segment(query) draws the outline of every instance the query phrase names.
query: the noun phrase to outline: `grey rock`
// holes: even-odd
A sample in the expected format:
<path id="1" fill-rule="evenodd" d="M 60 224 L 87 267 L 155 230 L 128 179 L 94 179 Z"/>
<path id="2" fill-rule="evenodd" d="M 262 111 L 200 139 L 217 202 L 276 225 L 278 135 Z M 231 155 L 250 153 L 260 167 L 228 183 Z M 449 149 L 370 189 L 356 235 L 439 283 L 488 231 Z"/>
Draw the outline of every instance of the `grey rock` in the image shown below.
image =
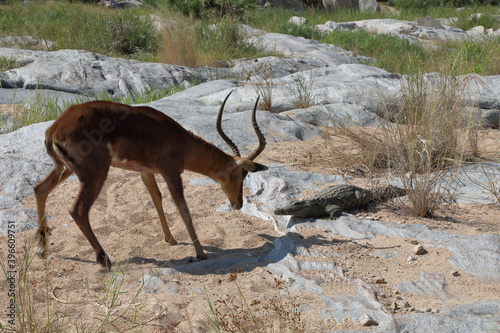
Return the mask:
<path id="1" fill-rule="evenodd" d="M 341 9 L 359 9 L 359 0 L 322 0 L 323 6 L 327 11 L 335 11 Z"/>
<path id="2" fill-rule="evenodd" d="M 438 298 L 442 300 L 447 300 L 453 297 L 447 292 L 446 287 L 446 280 L 444 275 L 439 273 L 432 273 L 421 271 L 420 274 L 420 281 L 416 282 L 410 281 L 403 282 L 396 285 L 395 289 L 402 293 L 406 292 L 414 294 L 419 296 L 434 297 Z"/>
<path id="3" fill-rule="evenodd" d="M 379 5 L 376 0 L 359 0 L 359 10 L 362 12 L 375 12 L 380 13 L 381 10 Z"/>
<path id="4" fill-rule="evenodd" d="M 50 50 L 54 46 L 54 42 L 48 40 L 35 38 L 31 36 L 0 36 L 0 47 L 5 48 L 12 48 L 21 49 L 26 48 L 42 50 Z"/>
<path id="5" fill-rule="evenodd" d="M 146 276 L 141 277 L 141 283 L 142 287 L 146 293 L 157 293 L 161 288 L 162 290 L 165 284 L 162 279 L 156 276 L 144 275 Z"/>
<path id="6" fill-rule="evenodd" d="M 154 89 L 168 89 L 174 86 L 179 86 L 186 82 L 206 82 L 211 76 L 209 69 L 192 69 L 185 67 L 162 64 L 146 63 L 130 60 L 109 57 L 85 51 L 73 50 L 61 50 L 53 52 L 37 51 L 28 51 L 8 49 L 0 49 L 0 56 L 4 56 L 10 59 L 15 59 L 19 62 L 23 61 L 30 61 L 25 66 L 0 73 L 0 83 L 3 88 L 46 89 L 92 96 L 104 92 L 114 95 L 133 95 Z"/>
<path id="7" fill-rule="evenodd" d="M 408 315 L 394 314 L 394 320 L 390 320 L 380 324 L 373 332 L 388 332 L 392 333 L 401 332 L 405 332 L 426 333 L 431 332 L 454 333 L 483 332 L 497 332 L 500 322 L 500 301 L 493 300 L 460 305 L 444 309 L 437 313 L 413 313 Z"/>
<path id="8" fill-rule="evenodd" d="M 291 24 L 298 26 L 300 26 L 304 25 L 308 23 L 308 20 L 305 18 L 303 17 L 293 16 L 289 19 L 288 23 Z"/>
<path id="9" fill-rule="evenodd" d="M 283 8 L 288 9 L 301 10 L 305 9 L 305 5 L 304 1 L 300 0 L 267 0 L 265 4 L 265 6 Z"/>
<path id="10" fill-rule="evenodd" d="M 334 103 L 326 105 L 310 107 L 306 109 L 302 109 L 287 111 L 280 114 L 288 116 L 294 119 L 297 119 L 314 126 L 333 126 L 337 125 L 352 126 L 356 125 L 363 126 L 376 126 L 380 124 L 380 118 L 375 114 L 367 110 L 367 108 L 361 105 L 342 103 Z"/>
<path id="11" fill-rule="evenodd" d="M 359 323 L 363 326 L 377 326 L 378 324 L 376 321 L 367 314 L 365 314 L 359 319 Z"/>
<path id="12" fill-rule="evenodd" d="M 422 18 L 416 20 L 417 25 L 420 26 L 433 28 L 441 30 L 445 30 L 445 28 L 440 23 L 429 16 L 426 16 Z"/>
<path id="13" fill-rule="evenodd" d="M 360 280 L 356 280 L 358 287 L 358 294 L 350 297 L 343 295 L 337 296 L 332 298 L 324 295 L 322 298 L 326 308 L 320 311 L 323 318 L 333 317 L 338 323 L 345 317 L 352 319 L 351 320 L 357 323 L 365 314 L 369 314 L 377 323 L 390 320 L 392 315 L 387 310 L 377 299 L 375 292 L 371 286 Z"/>

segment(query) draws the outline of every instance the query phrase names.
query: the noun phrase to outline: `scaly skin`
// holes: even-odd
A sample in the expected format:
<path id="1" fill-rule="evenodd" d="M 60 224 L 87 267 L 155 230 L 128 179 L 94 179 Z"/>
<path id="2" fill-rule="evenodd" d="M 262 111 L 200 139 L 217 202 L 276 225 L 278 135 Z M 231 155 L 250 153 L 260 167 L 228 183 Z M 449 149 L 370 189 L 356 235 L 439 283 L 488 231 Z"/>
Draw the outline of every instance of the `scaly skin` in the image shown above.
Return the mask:
<path id="1" fill-rule="evenodd" d="M 342 214 L 342 211 L 357 208 L 365 208 L 371 202 L 387 200 L 396 197 L 401 196 L 406 194 L 403 189 L 392 186 L 377 189 L 373 191 L 363 189 L 353 185 L 333 185 L 321 191 L 311 198 L 299 201 L 294 201 L 283 207 L 275 210 L 275 215 L 291 215 L 301 217 L 318 218 L 330 216 L 330 218 L 334 219 Z"/>

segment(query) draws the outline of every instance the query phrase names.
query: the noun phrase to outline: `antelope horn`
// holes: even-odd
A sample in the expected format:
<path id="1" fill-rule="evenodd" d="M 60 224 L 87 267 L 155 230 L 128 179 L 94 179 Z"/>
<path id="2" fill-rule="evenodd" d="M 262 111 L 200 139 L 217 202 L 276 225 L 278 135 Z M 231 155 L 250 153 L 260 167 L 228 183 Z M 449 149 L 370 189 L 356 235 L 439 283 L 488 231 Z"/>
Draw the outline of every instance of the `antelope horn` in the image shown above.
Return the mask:
<path id="1" fill-rule="evenodd" d="M 217 130 L 219 134 L 222 138 L 228 145 L 231 149 L 234 155 L 240 157 L 241 155 L 236 145 L 233 143 L 231 139 L 229 139 L 223 131 L 221 125 L 223 110 L 227 100 L 231 94 L 234 90 L 232 90 L 226 97 L 221 106 L 219 110 L 216 125 Z"/>
<path id="2" fill-rule="evenodd" d="M 256 111 L 260 97 L 259 95 L 253 109 L 251 118 L 253 127 L 259 140 L 259 146 L 251 153 L 250 153 L 246 159 L 252 161 L 263 151 L 266 145 L 266 140 L 264 136 L 260 130 L 256 121 Z"/>

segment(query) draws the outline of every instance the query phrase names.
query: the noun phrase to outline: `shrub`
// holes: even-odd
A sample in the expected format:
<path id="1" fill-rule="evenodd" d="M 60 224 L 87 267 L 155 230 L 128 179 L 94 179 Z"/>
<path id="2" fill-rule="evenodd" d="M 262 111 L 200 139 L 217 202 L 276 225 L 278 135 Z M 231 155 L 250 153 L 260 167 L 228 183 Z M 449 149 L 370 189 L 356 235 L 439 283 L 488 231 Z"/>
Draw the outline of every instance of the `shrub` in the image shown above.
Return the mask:
<path id="1" fill-rule="evenodd" d="M 241 18 L 246 10 L 255 6 L 255 0 L 167 0 L 167 2 L 171 7 L 176 9 L 185 15 L 196 18 L 208 17 L 213 13 L 219 17 L 229 15 Z"/>
<path id="2" fill-rule="evenodd" d="M 142 52 L 154 52 L 158 49 L 159 43 L 159 36 L 151 20 L 147 17 L 143 16 L 139 17 L 128 11 L 124 11 L 122 15 L 114 16 L 110 16 L 108 24 L 108 31 L 112 39 L 113 48 L 118 52 L 125 54 L 132 54 Z"/>
<path id="3" fill-rule="evenodd" d="M 204 21 L 199 21 L 195 24 L 198 47 L 199 61 L 206 65 L 217 65 L 222 61 L 226 61 L 246 57 L 260 57 L 272 54 L 254 45 L 246 43 L 245 38 L 236 20 L 232 17 L 223 17 L 217 24 L 209 25 Z"/>
<path id="4" fill-rule="evenodd" d="M 468 77 L 460 79 L 449 76 L 435 75 L 419 75 L 402 78 L 401 89 L 397 102 L 388 103 L 380 115 L 386 119 L 376 131 L 359 126 L 348 127 L 337 125 L 333 134 L 346 139 L 357 147 L 358 154 L 353 156 L 351 152 L 346 153 L 334 148 L 333 153 L 340 159 L 351 165 L 358 163 L 357 170 L 368 170 L 372 172 L 388 172 L 399 177 L 403 186 L 408 194 L 408 206 L 415 215 L 423 217 L 432 217 L 438 208 L 452 196 L 451 184 L 449 170 L 460 165 L 466 160 L 466 155 L 478 154 L 474 148 L 477 138 L 477 121 L 464 111 L 461 95 L 470 78 Z"/>

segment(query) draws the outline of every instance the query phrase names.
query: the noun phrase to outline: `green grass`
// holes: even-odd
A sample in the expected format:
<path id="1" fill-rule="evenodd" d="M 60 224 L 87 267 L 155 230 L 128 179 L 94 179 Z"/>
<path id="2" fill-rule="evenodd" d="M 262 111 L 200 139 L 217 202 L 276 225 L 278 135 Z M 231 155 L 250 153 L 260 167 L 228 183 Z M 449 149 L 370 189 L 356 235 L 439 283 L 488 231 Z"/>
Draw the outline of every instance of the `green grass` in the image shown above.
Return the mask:
<path id="1" fill-rule="evenodd" d="M 56 119 L 58 115 L 66 109 L 72 104 L 79 104 L 95 100 L 99 100 L 112 101 L 129 105 L 134 104 L 142 104 L 157 100 L 182 90 L 182 86 L 171 89 L 153 89 L 134 96 L 126 95 L 127 96 L 114 95 L 104 92 L 92 97 L 86 96 L 82 96 L 70 102 L 60 103 L 58 99 L 43 97 L 39 95 L 25 107 L 17 108 L 18 112 L 14 115 L 15 119 L 13 124 L 12 131 L 32 124 Z"/>
<path id="2" fill-rule="evenodd" d="M 16 68 L 17 66 L 16 61 L 12 59 L 8 59 L 4 57 L 0 57 L 0 72 L 1 72 Z"/>
<path id="3" fill-rule="evenodd" d="M 309 9 L 299 13 L 293 11 L 273 8 L 254 8 L 246 5 L 248 1 L 239 1 L 237 9 L 225 10 L 226 15 L 221 17 L 217 0 L 212 3 L 215 9 L 203 14 L 201 19 L 187 18 L 171 7 L 178 7 L 183 2 L 158 0 L 146 2 L 141 9 L 114 10 L 99 6 L 77 2 L 33 0 L 31 5 L 26 6 L 14 1 L 0 7 L 0 35 L 29 35 L 55 42 L 55 49 L 81 49 L 111 56 L 136 59 L 142 61 L 163 62 L 196 67 L 201 66 L 218 66 L 234 59 L 266 56 L 271 54 L 257 47 L 246 45 L 236 26 L 241 22 L 266 31 L 285 33 L 336 45 L 358 54 L 376 59 L 373 65 L 398 73 L 413 74 L 427 72 L 437 72 L 457 75 L 472 72 L 483 75 L 500 74 L 500 39 L 474 43 L 466 42 L 433 43 L 437 48 L 414 44 L 389 35 L 371 35 L 363 31 L 335 32 L 322 35 L 313 26 L 330 21 L 340 22 L 379 18 L 393 18 L 411 21 L 427 15 L 437 18 L 458 17 L 456 25 L 464 30 L 480 24 L 488 28 L 500 28 L 500 21 L 494 16 L 499 12 L 497 7 L 477 6 L 458 11 L 451 6 L 434 6 L 423 9 L 404 9 L 395 14 L 342 11 L 330 12 Z M 166 19 L 172 19 L 179 23 L 175 28 L 160 33 L 154 29 L 148 14 L 154 14 Z M 299 15 L 308 19 L 309 23 L 301 28 L 286 23 L 292 15 Z M 13 64 L 0 59 L 0 70 L 10 69 Z M 188 5 L 193 6 L 197 1 L 191 0 Z M 218 29 L 210 28 L 216 22 Z M 478 13 L 485 14 L 472 16 Z"/>

